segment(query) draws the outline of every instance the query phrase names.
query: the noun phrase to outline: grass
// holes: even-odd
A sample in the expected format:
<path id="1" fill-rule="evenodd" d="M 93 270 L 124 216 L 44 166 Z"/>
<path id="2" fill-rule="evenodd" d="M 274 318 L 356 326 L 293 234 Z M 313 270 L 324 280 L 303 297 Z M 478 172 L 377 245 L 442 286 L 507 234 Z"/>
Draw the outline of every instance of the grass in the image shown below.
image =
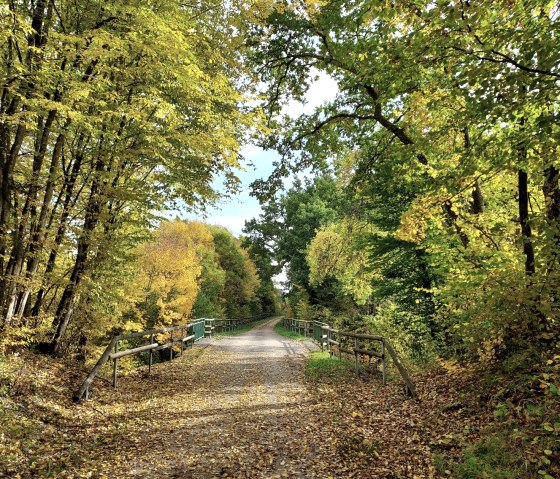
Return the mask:
<path id="1" fill-rule="evenodd" d="M 464 452 L 461 462 L 452 463 L 440 456 L 436 457 L 434 463 L 441 473 L 445 470 L 451 472 L 452 477 L 459 479 L 477 479 L 481 478 L 504 479 L 512 479 L 525 477 L 523 465 L 520 461 L 519 451 L 512 445 L 511 436 L 504 431 L 482 437 L 477 443 L 467 447 Z"/>
<path id="2" fill-rule="evenodd" d="M 306 375 L 312 379 L 318 381 L 333 381 L 338 382 L 346 380 L 349 378 L 355 379 L 355 376 L 352 365 L 350 362 L 342 360 L 342 361 L 335 357 L 331 357 L 327 351 L 317 351 L 315 352 L 310 352 L 306 366 Z"/>
<path id="3" fill-rule="evenodd" d="M 278 334 L 285 337 L 295 340 L 303 340 L 308 339 L 303 335 L 297 332 L 292 331 L 288 329 L 283 326 L 282 322 L 278 322 L 274 328 L 274 331 Z"/>
<path id="4" fill-rule="evenodd" d="M 244 333 L 249 331 L 258 325 L 262 324 L 270 320 L 272 318 L 264 318 L 266 319 L 257 320 L 246 324 L 239 328 L 230 331 L 220 332 L 215 334 L 214 337 L 218 339 L 224 337 L 236 335 Z"/>

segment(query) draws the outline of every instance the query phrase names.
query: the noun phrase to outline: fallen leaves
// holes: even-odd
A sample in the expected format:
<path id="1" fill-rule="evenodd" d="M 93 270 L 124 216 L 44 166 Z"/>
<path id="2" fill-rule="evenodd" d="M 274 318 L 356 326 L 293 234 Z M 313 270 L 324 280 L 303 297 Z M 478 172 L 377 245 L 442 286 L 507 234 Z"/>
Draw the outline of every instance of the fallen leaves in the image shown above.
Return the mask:
<path id="1" fill-rule="evenodd" d="M 206 348 L 194 348 L 174 362 L 157 364 L 149 378 L 141 369 L 122 379 L 116 391 L 100 380 L 94 387 L 94 400 L 77 405 L 71 402 L 69 393 L 83 377 L 83 373 L 50 358 L 28 354 L 14 361 L 14 370 L 25 372 L 17 375 L 16 393 L 0 398 L 3 420 L 0 426 L 0 476 L 23 478 L 55 477 L 66 478 L 225 478 L 240 479 L 277 478 L 436 479 L 452 476 L 450 469 L 434 467 L 436 457 L 443 455 L 449 460 L 459 460 L 466 447 L 480 438 L 488 424 L 495 420 L 496 406 L 489 405 L 484 391 L 477 389 L 477 375 L 439 370 L 417 377 L 418 399 L 405 399 L 400 383 L 391 383 L 385 388 L 377 380 L 357 378 L 350 370 L 346 376 L 311 378 L 304 374 L 306 353 L 303 345 L 278 336 L 265 324 L 246 334 L 225 338 Z M 537 437 L 529 446 L 535 450 L 535 461 L 547 467 L 554 463 L 556 451 Z M 544 434 L 555 434 L 560 424 L 542 419 L 537 428 Z M 509 406 L 500 417 L 510 412 Z"/>

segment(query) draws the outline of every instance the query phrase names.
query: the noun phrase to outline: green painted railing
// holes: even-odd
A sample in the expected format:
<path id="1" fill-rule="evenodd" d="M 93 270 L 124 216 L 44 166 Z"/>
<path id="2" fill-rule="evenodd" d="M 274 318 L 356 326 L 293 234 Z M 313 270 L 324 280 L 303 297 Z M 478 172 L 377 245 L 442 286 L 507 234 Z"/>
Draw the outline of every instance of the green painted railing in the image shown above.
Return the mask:
<path id="1" fill-rule="evenodd" d="M 205 320 L 206 319 L 202 318 L 201 319 L 197 319 L 190 323 L 189 324 L 195 337 L 194 340 L 196 341 L 204 337 L 205 335 Z"/>
<path id="2" fill-rule="evenodd" d="M 208 329 L 208 324 L 210 324 L 212 329 L 212 333 L 216 333 L 233 331 L 240 328 L 245 325 L 271 316 L 266 313 L 256 316 L 234 319 L 218 318 L 206 319 L 207 327 Z"/>

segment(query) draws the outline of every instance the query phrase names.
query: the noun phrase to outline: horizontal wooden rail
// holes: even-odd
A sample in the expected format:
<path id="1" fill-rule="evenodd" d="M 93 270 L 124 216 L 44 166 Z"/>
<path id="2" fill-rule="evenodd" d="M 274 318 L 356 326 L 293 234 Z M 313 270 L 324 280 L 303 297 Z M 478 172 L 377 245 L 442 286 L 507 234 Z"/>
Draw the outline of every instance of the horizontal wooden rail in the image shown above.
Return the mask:
<path id="1" fill-rule="evenodd" d="M 153 350 L 157 348 L 158 347 L 158 343 L 152 343 L 147 345 L 127 350 L 124 350 L 117 353 L 110 354 L 109 359 L 113 360 L 116 359 L 126 356 L 149 350 Z"/>
<path id="2" fill-rule="evenodd" d="M 383 354 L 373 351 L 366 350 L 359 348 L 355 348 L 352 353 L 352 355 L 355 351 L 356 353 L 368 356 L 375 357 L 381 359 L 383 358 Z"/>
<path id="3" fill-rule="evenodd" d="M 381 362 L 383 383 L 386 384 L 386 364 L 387 356 L 390 357 L 402 378 L 405 384 L 406 393 L 411 396 L 416 396 L 416 390 L 415 385 L 398 355 L 388 340 L 383 336 L 343 331 L 333 328 L 328 324 L 317 321 L 302 320 L 291 318 L 283 318 L 283 325 L 286 329 L 309 336 L 310 331 L 314 340 L 320 345 L 322 349 L 326 347 L 331 355 L 334 355 L 333 346 L 335 346 L 338 357 L 342 360 L 342 353 L 353 355 L 356 367 L 356 372 L 358 372 L 359 355 L 378 358 Z M 379 342 L 381 351 L 369 350 L 360 346 L 360 341 L 364 342 L 371 341 Z M 345 347 L 347 343 L 353 343 L 353 347 Z"/>
<path id="4" fill-rule="evenodd" d="M 161 334 L 167 332 L 176 331 L 195 324 L 197 320 L 190 323 L 184 325 L 172 326 L 156 329 L 147 330 L 139 332 L 130 333 L 114 336 L 118 340 L 126 340 L 145 336 L 155 334 Z"/>
<path id="5" fill-rule="evenodd" d="M 89 388 L 97 375 L 105 363 L 109 360 L 114 360 L 113 375 L 113 386 L 117 387 L 118 365 L 118 359 L 143 352 L 149 351 L 149 372 L 151 372 L 151 368 L 153 361 L 153 352 L 165 349 L 171 349 L 170 355 L 171 359 L 173 355 L 171 347 L 177 343 L 181 343 L 181 351 L 183 351 L 185 343 L 193 342 L 204 337 L 204 332 L 200 333 L 200 326 L 204 327 L 204 319 L 198 319 L 186 324 L 117 335 L 112 338 L 104 352 L 92 370 L 73 397 L 74 401 L 79 401 L 85 396 L 87 400 L 89 393 Z M 149 337 L 149 343 L 141 346 L 120 351 L 118 350 L 119 342 L 126 341 L 133 339 L 145 338 Z M 159 343 L 154 340 L 154 335 L 169 333 L 171 337 L 163 343 Z M 180 331 L 180 337 L 172 337 L 176 331 Z"/>

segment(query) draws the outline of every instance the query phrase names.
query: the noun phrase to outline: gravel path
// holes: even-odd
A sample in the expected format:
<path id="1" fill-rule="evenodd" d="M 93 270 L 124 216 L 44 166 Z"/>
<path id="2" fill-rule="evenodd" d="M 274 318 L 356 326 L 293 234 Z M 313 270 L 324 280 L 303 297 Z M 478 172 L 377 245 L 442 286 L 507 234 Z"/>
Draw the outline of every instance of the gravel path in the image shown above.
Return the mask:
<path id="1" fill-rule="evenodd" d="M 344 468 L 337 464 L 336 453 L 328 441 L 321 440 L 321 424 L 316 419 L 318 406 L 305 388 L 303 370 L 307 350 L 304 345 L 275 334 L 273 327 L 277 320 L 271 320 L 246 333 L 214 341 L 194 360 L 187 355 L 176 362 L 184 361 L 185 367 L 181 364 L 160 365 L 160 371 L 154 379 L 156 389 L 137 397 L 138 408 L 124 412 L 123 422 L 127 425 L 120 435 L 118 456 L 121 466 L 111 468 L 112 477 L 150 478 L 155 477 L 190 478 L 311 478 L 338 477 Z M 144 440 L 137 438 L 143 432 Z"/>

